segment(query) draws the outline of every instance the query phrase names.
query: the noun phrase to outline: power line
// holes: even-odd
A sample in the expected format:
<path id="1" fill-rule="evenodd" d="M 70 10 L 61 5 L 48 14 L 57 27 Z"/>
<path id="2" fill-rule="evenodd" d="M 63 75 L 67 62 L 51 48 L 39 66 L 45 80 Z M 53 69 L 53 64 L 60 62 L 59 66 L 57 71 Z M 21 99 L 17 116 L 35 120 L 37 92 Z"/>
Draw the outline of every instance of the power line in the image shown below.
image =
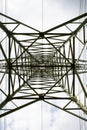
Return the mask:
<path id="1" fill-rule="evenodd" d="M 86 13 L 87 7 L 87 0 L 80 0 L 79 7 L 79 15 L 84 14 L 82 13 Z M 86 122 L 79 120 L 79 122 L 80 130 L 84 130 L 82 129 L 86 130 Z M 84 104 L 86 107 L 86 98 L 84 94 Z M 83 81 L 85 82 L 87 80 L 84 78 L 87 78 L 83 76 Z M 86 57 L 86 53 L 82 55 L 84 56 L 82 57 Z M 85 119 L 86 117 L 86 115 L 84 114 Z M 81 113 L 78 114 L 81 115 Z M 81 98 L 80 96 L 79 98 Z M 81 21 L 80 20 L 80 22 L 81 22 Z M 81 34 L 80 33 L 80 35 L 81 35 Z M 85 83 L 85 84 L 86 84 L 87 83 Z M 82 114 L 83 114 L 83 113 L 82 112 Z"/>

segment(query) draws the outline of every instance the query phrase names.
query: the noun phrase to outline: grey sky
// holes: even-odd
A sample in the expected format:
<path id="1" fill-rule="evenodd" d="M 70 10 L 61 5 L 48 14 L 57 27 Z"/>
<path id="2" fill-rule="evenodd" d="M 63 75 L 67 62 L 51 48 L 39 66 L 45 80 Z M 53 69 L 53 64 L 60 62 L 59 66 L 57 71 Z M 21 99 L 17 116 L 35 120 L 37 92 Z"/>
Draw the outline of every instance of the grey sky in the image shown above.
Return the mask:
<path id="1" fill-rule="evenodd" d="M 50 106 L 45 104 L 43 107 L 43 115 L 41 115 L 41 111 L 40 106 L 41 108 L 41 103 L 37 103 L 37 104 L 30 106 L 12 114 L 6 117 L 6 130 L 41 130 L 41 126 L 42 128 L 43 126 L 43 130 L 80 130 L 79 126 L 79 122 L 80 120 L 72 116 Z M 43 30 L 45 30 L 57 25 L 70 19 L 75 17 L 79 15 L 79 11 L 80 3 L 79 5 L 80 0 L 43 0 Z M 6 14 L 29 25 L 37 29 L 42 30 L 42 0 L 6 0 Z M 41 125 L 41 121 L 44 121 L 43 122 L 42 126 Z M 42 120 L 41 120 L 41 116 L 43 116 Z"/>
<path id="2" fill-rule="evenodd" d="M 44 29 L 46 29 L 54 26 L 58 24 L 74 17 L 79 15 L 79 0 L 72 0 L 74 1 L 70 0 L 43 0 L 43 23 Z M 42 28 L 42 0 L 12 0 L 13 1 L 7 0 L 6 3 L 7 6 L 6 13 L 11 16 L 24 22 L 31 25 L 32 26 L 41 30 Z"/>
<path id="3" fill-rule="evenodd" d="M 6 128 L 8 128 L 5 130 L 27 130 L 25 129 L 31 130 L 35 129 L 37 130 L 41 130 L 42 127 L 43 129 L 44 130 L 59 130 L 57 129 L 66 130 L 79 130 L 79 119 L 67 114 L 64 112 L 57 109 L 55 110 L 57 111 L 51 111 L 52 107 L 46 104 L 45 103 L 43 107 L 42 110 L 43 108 L 43 113 L 41 113 L 41 103 L 37 103 L 36 105 L 34 104 L 21 110 L 16 112 L 12 114 L 7 116 L 6 120 L 7 124 Z"/>

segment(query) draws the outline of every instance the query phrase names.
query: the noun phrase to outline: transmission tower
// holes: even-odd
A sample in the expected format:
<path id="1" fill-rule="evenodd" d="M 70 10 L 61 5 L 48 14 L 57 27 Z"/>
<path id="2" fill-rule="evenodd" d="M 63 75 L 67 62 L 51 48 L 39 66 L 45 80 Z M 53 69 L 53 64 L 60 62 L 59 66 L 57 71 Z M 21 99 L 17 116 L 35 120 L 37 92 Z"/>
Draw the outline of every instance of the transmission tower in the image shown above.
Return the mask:
<path id="1" fill-rule="evenodd" d="M 43 32 L 41 32 L 38 30 L 12 18 L 4 14 L 0 13 L 0 16 L 3 20 L 0 21 L 0 33 L 4 35 L 0 40 L 0 95 L 2 95 L 2 99 L 0 103 L 0 118 L 32 104 L 40 101 L 46 103 L 66 112 L 83 120 L 87 122 L 87 87 L 82 77 L 85 77 L 87 81 L 87 57 L 83 58 L 84 51 L 87 47 L 87 13 L 81 15 L 68 21 Z M 82 98 L 79 100 L 80 93 Z M 6 87 L 4 85 L 6 80 Z M 79 116 L 79 112 L 82 113 Z M 83 116 L 83 112 L 84 114 L 86 116 Z M 78 50 L 79 45 L 80 49 Z M 80 35 L 78 35 L 81 34 L 81 38 Z"/>

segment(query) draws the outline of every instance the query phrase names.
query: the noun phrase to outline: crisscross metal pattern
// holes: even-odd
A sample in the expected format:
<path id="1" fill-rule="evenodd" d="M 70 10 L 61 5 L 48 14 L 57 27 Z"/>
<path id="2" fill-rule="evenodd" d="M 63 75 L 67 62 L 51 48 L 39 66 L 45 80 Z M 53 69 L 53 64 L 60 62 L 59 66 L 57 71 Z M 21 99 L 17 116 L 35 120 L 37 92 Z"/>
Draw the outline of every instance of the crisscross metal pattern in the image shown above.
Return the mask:
<path id="1" fill-rule="evenodd" d="M 83 80 L 83 76 L 87 77 L 87 57 L 84 57 L 84 53 L 86 53 L 87 43 L 87 13 L 84 14 L 66 22 L 48 30 L 42 32 L 12 18 L 0 13 L 1 20 L 0 23 L 0 97 L 1 95 L 0 104 L 0 118 L 7 115 L 22 108 L 32 104 L 39 101 L 42 101 L 73 115 L 83 120 L 87 121 L 87 118 L 84 117 L 83 114 L 79 115 L 79 112 L 87 114 L 87 90 L 86 81 Z M 79 95 L 81 95 L 81 100 L 79 100 Z M 4 18 L 5 20 L 7 22 L 4 22 Z M 79 46 L 79 51 L 78 49 Z"/>

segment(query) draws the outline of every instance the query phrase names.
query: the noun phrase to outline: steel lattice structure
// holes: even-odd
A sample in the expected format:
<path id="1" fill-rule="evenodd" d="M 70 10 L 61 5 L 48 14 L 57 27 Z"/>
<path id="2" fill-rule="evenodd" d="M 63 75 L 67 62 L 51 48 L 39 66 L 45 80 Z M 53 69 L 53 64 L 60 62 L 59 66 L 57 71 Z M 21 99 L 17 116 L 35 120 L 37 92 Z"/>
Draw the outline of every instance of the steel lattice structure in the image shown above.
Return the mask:
<path id="1" fill-rule="evenodd" d="M 0 14 L 0 52 L 0 96 L 2 97 L 0 100 L 0 117 L 3 117 L 15 111 L 39 101 L 42 101 L 73 115 L 83 120 L 87 121 L 87 118 L 83 117 L 87 115 L 87 88 L 86 84 L 87 70 L 87 57 L 85 56 L 86 52 L 87 40 L 87 13 L 84 14 L 66 22 L 52 28 L 43 32 L 42 32 L 14 19 L 7 16 L 1 13 Z M 84 79 L 85 76 L 85 81 Z"/>

